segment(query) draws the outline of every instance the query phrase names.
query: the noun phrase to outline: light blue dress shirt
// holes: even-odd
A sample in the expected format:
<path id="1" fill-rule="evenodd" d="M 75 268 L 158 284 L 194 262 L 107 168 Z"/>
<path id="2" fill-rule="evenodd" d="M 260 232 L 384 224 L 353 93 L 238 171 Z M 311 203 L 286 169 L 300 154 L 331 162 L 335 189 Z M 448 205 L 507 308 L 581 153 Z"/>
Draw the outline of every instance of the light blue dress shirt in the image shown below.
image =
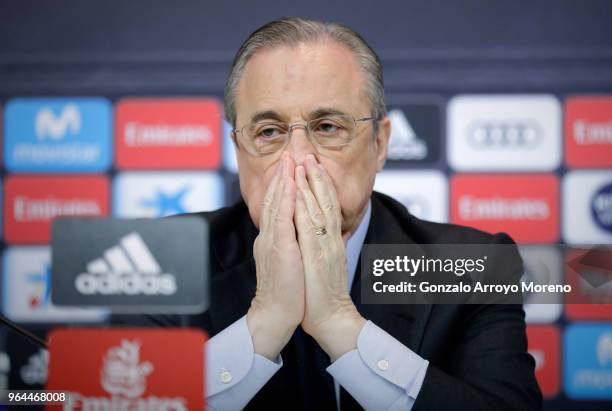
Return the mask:
<path id="1" fill-rule="evenodd" d="M 334 379 L 336 390 L 336 400 L 339 410 L 339 384 L 366 410 L 410 410 L 421 388 L 429 363 L 369 320 L 358 334 L 357 348 L 344 354 L 326 369 Z M 283 365 L 281 355 L 274 362 L 255 353 L 251 336 L 244 316 L 208 341 L 206 345 L 206 383 L 207 409 L 217 411 L 242 409 Z M 358 228 L 348 240 L 346 246 L 349 292 L 355 276 L 359 258 L 371 217 L 371 203 Z"/>

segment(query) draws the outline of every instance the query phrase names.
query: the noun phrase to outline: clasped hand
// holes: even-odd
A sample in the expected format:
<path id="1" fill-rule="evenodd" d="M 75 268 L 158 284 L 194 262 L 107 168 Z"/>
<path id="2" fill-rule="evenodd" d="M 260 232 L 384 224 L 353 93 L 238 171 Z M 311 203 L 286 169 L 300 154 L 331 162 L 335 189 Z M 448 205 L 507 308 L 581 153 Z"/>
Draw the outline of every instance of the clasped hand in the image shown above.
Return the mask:
<path id="1" fill-rule="evenodd" d="M 247 323 L 253 339 L 255 352 L 270 359 L 275 359 L 291 337 L 296 327 L 300 324 L 304 331 L 312 336 L 333 361 L 340 356 L 356 347 L 357 337 L 365 321 L 358 312 L 349 295 L 348 286 L 345 246 L 341 231 L 342 219 L 340 206 L 332 180 L 323 166 L 315 161 L 314 155 L 308 155 L 304 165 L 296 165 L 290 155 L 283 154 L 275 174 L 266 192 L 261 209 L 259 232 L 254 244 L 254 254 L 256 265 L 257 289 L 247 316 Z"/>

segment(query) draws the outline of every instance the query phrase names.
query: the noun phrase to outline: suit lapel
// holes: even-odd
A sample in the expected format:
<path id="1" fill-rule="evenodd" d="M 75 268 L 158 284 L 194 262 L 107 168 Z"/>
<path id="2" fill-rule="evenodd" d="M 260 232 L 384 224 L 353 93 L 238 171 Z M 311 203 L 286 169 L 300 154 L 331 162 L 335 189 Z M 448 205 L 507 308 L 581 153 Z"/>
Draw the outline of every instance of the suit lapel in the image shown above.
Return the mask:
<path id="1" fill-rule="evenodd" d="M 351 289 L 351 296 L 357 308 L 363 317 L 371 321 L 391 335 L 407 347 L 418 353 L 420 352 L 424 331 L 432 309 L 432 305 L 386 304 L 364 304 L 361 300 L 361 257 L 360 259 Z M 377 193 L 372 194 L 372 216 L 364 244 L 415 244 L 414 240 L 405 230 L 405 221 L 409 216 L 405 209 L 393 200 L 381 196 Z M 361 406 L 342 387 L 341 392 L 341 411 L 362 410 Z"/>
<path id="2" fill-rule="evenodd" d="M 362 316 L 376 324 L 415 352 L 419 352 L 424 331 L 432 309 L 432 305 L 420 304 L 365 304 L 361 302 L 361 261 L 357 265 L 357 270 L 351 290 L 351 296 Z M 372 216 L 364 244 L 415 244 L 414 240 L 405 230 L 404 219 L 410 217 L 403 207 L 389 208 L 378 193 L 372 193 Z M 400 206 L 396 202 L 395 206 Z"/>
<path id="3" fill-rule="evenodd" d="M 224 210 L 211 221 L 210 231 L 211 253 L 211 281 L 210 285 L 211 303 L 209 313 L 214 333 L 221 331 L 246 314 L 255 293 L 256 283 L 255 263 L 252 251 L 253 242 L 259 232 L 252 222 L 245 203 L 241 202 Z"/>

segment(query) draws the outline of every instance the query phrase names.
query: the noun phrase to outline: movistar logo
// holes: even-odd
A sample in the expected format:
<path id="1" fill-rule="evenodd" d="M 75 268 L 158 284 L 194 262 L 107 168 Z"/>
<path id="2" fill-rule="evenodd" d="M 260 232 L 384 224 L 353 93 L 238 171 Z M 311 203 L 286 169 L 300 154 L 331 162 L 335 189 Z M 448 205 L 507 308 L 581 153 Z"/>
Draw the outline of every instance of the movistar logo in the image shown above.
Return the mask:
<path id="1" fill-rule="evenodd" d="M 79 133 L 81 129 L 81 116 L 78 107 L 74 104 L 66 104 L 61 112 L 57 117 L 49 107 L 43 107 L 36 115 L 35 124 L 36 136 L 40 141 L 48 137 L 53 140 L 61 140 L 69 133 L 75 135 Z"/>

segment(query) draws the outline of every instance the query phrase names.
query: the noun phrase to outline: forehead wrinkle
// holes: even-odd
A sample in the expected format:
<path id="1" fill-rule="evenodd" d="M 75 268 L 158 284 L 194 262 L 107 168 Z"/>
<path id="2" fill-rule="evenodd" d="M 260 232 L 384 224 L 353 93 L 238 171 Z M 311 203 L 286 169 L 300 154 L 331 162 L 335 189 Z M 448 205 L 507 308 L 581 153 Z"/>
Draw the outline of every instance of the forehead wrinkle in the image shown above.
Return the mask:
<path id="1" fill-rule="evenodd" d="M 334 42 L 318 42 L 311 44 L 302 44 L 292 47 L 282 46 L 268 50 L 262 50 L 254 55 L 245 68 L 237 89 L 236 106 L 244 102 L 249 112 L 243 113 L 249 117 L 238 116 L 242 110 L 237 110 L 238 117 L 244 118 L 243 123 L 259 112 L 271 110 L 287 121 L 300 118 L 313 118 L 313 112 L 319 109 L 321 105 L 356 116 L 364 116 L 364 105 L 369 106 L 369 100 L 365 91 L 365 74 L 350 50 L 343 46 Z M 303 70 L 304 66 L 316 66 L 321 69 Z"/>
<path id="2" fill-rule="evenodd" d="M 264 111 L 259 111 L 253 114 L 253 115 L 250 119 L 250 123 L 255 123 L 264 120 L 269 120 L 284 121 L 283 116 L 279 113 L 274 110 L 262 110 Z"/>

